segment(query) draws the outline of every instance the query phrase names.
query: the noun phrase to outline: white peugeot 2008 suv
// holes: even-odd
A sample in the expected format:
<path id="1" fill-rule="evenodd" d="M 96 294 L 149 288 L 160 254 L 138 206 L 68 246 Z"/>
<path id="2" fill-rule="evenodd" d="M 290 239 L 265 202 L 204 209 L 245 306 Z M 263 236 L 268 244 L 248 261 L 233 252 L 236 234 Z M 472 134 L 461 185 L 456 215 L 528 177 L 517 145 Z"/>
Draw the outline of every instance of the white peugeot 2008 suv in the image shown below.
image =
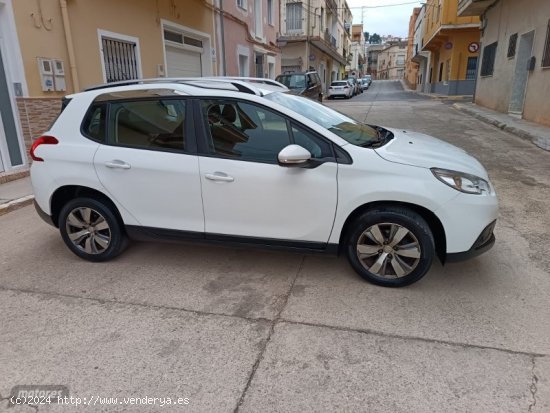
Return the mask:
<path id="1" fill-rule="evenodd" d="M 37 211 L 42 218 L 58 228 L 67 247 L 80 257 L 93 261 L 106 261 L 123 252 L 128 240 L 188 240 L 229 243 L 346 254 L 353 268 L 368 281 L 385 286 L 405 286 L 425 276 L 435 256 L 443 262 L 475 257 L 493 247 L 498 201 L 483 165 L 461 149 L 421 133 L 363 124 L 314 101 L 288 94 L 283 86 L 236 79 L 206 78 L 198 79 L 143 80 L 96 87 L 64 98 L 62 113 L 48 132 L 32 144 L 31 155 L 34 160 L 31 171 Z"/>

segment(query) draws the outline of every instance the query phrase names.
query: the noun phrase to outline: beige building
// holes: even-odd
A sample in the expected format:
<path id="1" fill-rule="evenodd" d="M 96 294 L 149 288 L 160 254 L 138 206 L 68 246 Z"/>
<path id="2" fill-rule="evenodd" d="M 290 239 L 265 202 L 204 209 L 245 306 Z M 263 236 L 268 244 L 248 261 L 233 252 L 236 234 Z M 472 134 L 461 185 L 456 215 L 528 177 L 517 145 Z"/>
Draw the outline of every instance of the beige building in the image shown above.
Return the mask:
<path id="1" fill-rule="evenodd" d="M 550 50 L 550 2 L 546 0 L 503 0 L 496 2 L 492 0 L 459 0 L 459 11 L 460 16 L 482 16 L 482 28 L 481 43 L 483 48 L 480 68 L 478 72 L 475 99 L 476 103 L 498 111 L 511 114 L 535 122 L 550 126 Z"/>
<path id="2" fill-rule="evenodd" d="M 406 63 L 407 43 L 403 41 L 398 41 L 394 42 L 391 42 L 380 52 L 378 56 L 377 79 L 383 79 L 396 80 L 403 79 L 404 77 Z"/>
<path id="3" fill-rule="evenodd" d="M 282 51 L 282 72 L 303 71 L 313 69 L 318 72 L 325 88 L 334 80 L 344 78 L 347 70 L 351 69 L 350 62 L 351 32 L 352 14 L 345 0 L 309 0 L 305 1 L 281 0 L 280 5 L 281 24 L 278 42 Z"/>
<path id="4" fill-rule="evenodd" d="M 62 96 L 95 84 L 137 78 L 195 76 L 216 74 L 213 36 L 214 28 L 213 6 L 204 0 L 93 0 L 0 0 L 0 140 L 0 174 L 28 168 L 26 151 L 32 140 L 44 132 L 58 113 Z"/>

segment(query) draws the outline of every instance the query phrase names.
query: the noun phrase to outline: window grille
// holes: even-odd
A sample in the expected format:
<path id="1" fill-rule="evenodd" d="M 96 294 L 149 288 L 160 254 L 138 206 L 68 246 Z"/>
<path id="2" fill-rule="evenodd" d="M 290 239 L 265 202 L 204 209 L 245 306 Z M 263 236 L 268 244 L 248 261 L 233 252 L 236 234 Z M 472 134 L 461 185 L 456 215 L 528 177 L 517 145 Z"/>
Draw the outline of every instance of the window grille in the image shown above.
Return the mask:
<path id="1" fill-rule="evenodd" d="M 476 57 L 470 57 L 468 58 L 466 75 L 466 80 L 474 80 L 476 79 L 477 71 L 477 66 L 478 58 Z"/>
<path id="2" fill-rule="evenodd" d="M 494 71 L 494 65 L 495 61 L 498 42 L 496 42 L 489 45 L 484 48 L 481 70 L 481 76 L 492 76 Z"/>
<path id="3" fill-rule="evenodd" d="M 296 3 L 288 3 L 286 10 L 286 28 L 287 32 L 300 32 L 302 29 L 302 15 L 303 7 L 301 1 Z"/>
<path id="4" fill-rule="evenodd" d="M 507 57 L 510 58 L 511 58 L 515 57 L 516 53 L 517 42 L 518 38 L 518 33 L 511 35 L 509 39 L 509 43 Z"/>
<path id="5" fill-rule="evenodd" d="M 139 78 L 136 50 L 137 45 L 134 43 L 106 38 L 102 38 L 103 55 L 105 68 L 106 78 L 107 83 L 135 79 Z"/>
<path id="6" fill-rule="evenodd" d="M 544 50 L 543 58 L 542 63 L 542 67 L 550 67 L 550 20 L 549 20 Z"/>

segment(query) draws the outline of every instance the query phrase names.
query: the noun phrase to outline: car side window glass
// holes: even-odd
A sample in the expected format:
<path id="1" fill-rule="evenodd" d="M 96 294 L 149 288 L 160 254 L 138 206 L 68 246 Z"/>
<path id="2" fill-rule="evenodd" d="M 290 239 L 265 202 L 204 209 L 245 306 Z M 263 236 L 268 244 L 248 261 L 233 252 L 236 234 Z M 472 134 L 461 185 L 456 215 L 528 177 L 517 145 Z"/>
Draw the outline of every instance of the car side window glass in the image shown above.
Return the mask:
<path id="1" fill-rule="evenodd" d="M 104 143 L 106 139 L 106 123 L 107 103 L 94 103 L 90 108 L 87 113 L 82 126 L 82 133 L 87 137 L 95 141 Z"/>
<path id="2" fill-rule="evenodd" d="M 308 86 L 311 87 L 315 85 L 315 81 L 314 76 L 310 75 L 307 75 L 307 78 Z"/>
<path id="3" fill-rule="evenodd" d="M 268 163 L 276 163 L 280 151 L 290 143 L 290 136 L 285 118 L 263 107 L 240 101 L 227 101 L 207 100 L 202 103 L 203 113 L 208 126 L 208 139 L 209 153 L 218 156 L 241 160 Z"/>
<path id="4" fill-rule="evenodd" d="M 158 100 L 140 100 L 111 103 L 110 114 L 110 143 L 116 145 L 143 149 L 164 150 L 185 150 L 185 100 L 160 99 Z"/>
<path id="5" fill-rule="evenodd" d="M 309 151 L 312 154 L 312 158 L 319 159 L 328 158 L 332 158 L 334 157 L 330 143 L 327 142 L 319 138 L 310 132 L 293 124 L 292 128 L 292 132 L 294 143 L 303 147 Z"/>

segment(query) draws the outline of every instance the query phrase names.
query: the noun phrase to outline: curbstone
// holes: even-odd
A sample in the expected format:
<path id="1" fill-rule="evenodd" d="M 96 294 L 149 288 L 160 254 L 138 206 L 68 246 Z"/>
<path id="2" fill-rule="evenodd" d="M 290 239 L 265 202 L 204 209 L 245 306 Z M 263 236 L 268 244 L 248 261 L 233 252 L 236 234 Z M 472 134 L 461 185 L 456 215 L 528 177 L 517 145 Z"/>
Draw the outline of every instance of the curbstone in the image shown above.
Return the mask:
<path id="1" fill-rule="evenodd" d="M 30 195 L 14 200 L 8 202 L 0 205 L 0 216 L 32 204 L 34 200 L 34 195 Z"/>
<path id="2" fill-rule="evenodd" d="M 453 107 L 458 110 L 467 114 L 483 122 L 494 126 L 500 129 L 510 133 L 522 139 L 532 143 L 543 150 L 550 151 L 550 138 L 537 135 L 528 131 L 501 121 L 483 113 L 459 103 L 454 103 Z"/>

